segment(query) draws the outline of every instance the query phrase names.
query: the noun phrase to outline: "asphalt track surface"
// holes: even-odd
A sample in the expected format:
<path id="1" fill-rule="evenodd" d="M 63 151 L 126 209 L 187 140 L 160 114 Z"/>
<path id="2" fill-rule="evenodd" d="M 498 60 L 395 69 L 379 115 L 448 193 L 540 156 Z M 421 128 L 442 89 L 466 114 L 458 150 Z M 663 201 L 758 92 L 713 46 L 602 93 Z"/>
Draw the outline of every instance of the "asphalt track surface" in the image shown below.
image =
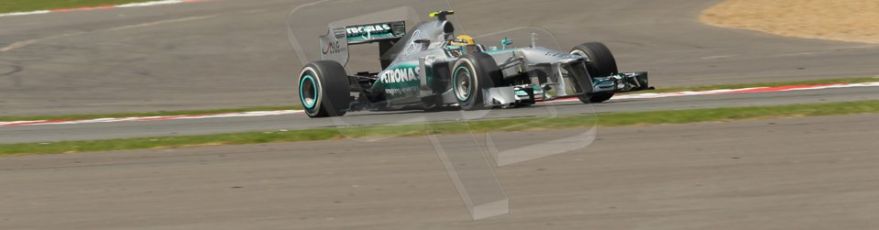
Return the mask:
<path id="1" fill-rule="evenodd" d="M 495 169 L 510 199 L 511 215 L 473 222 L 430 142 L 423 137 L 391 139 L 376 142 L 336 141 L 39 156 L 7 157 L 0 159 L 0 229 L 876 229 L 879 210 L 879 159 L 876 155 L 879 120 L 876 115 L 845 116 L 599 129 L 598 139 L 587 148 Z M 54 114 L 162 110 L 292 104 L 291 75 L 299 69 L 285 37 L 284 16 L 298 1 L 220 1 L 199 4 L 0 18 L 0 50 L 15 44 L 17 48 L 0 52 L 0 114 Z M 623 69 L 648 70 L 658 86 L 810 79 L 840 76 L 877 75 L 877 45 L 783 38 L 752 32 L 714 28 L 699 24 L 694 17 L 715 0 L 632 1 L 520 1 L 484 1 L 456 8 L 467 28 L 490 28 L 493 23 L 554 22 L 562 43 L 571 46 L 585 40 L 606 41 L 615 51 Z M 0 129 L 1 142 L 102 138 L 162 134 L 178 135 L 232 131 L 289 129 L 322 124 L 299 115 L 235 120 L 209 119 L 183 123 L 152 122 Z M 724 95 L 621 101 L 592 107 L 598 112 L 698 108 L 877 99 L 874 87 L 744 95 Z M 521 140 L 550 141 L 557 132 L 511 133 L 497 145 L 522 146 Z M 394 121 L 411 115 L 369 115 L 365 121 Z M 516 116 L 533 110 L 510 110 Z M 581 112 L 584 105 L 562 105 L 573 108 Z M 467 16 L 467 11 L 493 13 Z M 509 11 L 489 10 L 504 5 Z"/>
<path id="2" fill-rule="evenodd" d="M 696 96 L 644 99 L 615 100 L 608 103 L 585 105 L 578 102 L 567 102 L 535 106 L 530 108 L 522 108 L 472 112 L 463 114 L 458 111 L 436 112 L 407 111 L 395 112 L 363 112 L 351 113 L 340 119 L 311 119 L 303 114 L 239 118 L 215 118 L 191 120 L 150 121 L 36 126 L 0 127 L 0 143 L 24 143 L 147 137 L 195 135 L 258 131 L 297 130 L 315 128 L 349 127 L 353 125 L 381 125 L 422 124 L 426 122 L 452 122 L 464 119 L 465 114 L 478 114 L 479 116 L 465 115 L 470 119 L 482 119 L 524 117 L 543 118 L 553 116 L 562 116 L 591 114 L 601 117 L 602 113 L 615 112 L 631 112 L 709 108 L 783 105 L 790 104 L 839 102 L 870 100 L 879 100 L 879 90 L 875 87 L 866 87 L 766 93 Z"/>
<path id="3" fill-rule="evenodd" d="M 274 0 L 247 1 L 237 0 L 219 0 L 204 3 L 10 17 L 0 18 L 0 88 L 0 115 L 27 114 L 57 114 L 213 108 L 264 105 L 289 105 L 295 103 L 293 77 L 300 67 L 287 39 L 285 22 L 288 11 L 306 1 Z M 624 70 L 650 70 L 654 83 L 659 86 L 813 79 L 846 76 L 871 76 L 879 74 L 879 45 L 785 38 L 753 32 L 715 28 L 701 24 L 696 19 L 699 12 L 717 1 L 711 0 L 684 0 L 650 1 L 645 0 L 547 1 L 515 0 L 511 1 L 457 1 L 454 6 L 459 13 L 454 19 L 459 27 L 474 31 L 488 31 L 522 25 L 545 25 L 554 32 L 563 47 L 571 47 L 584 41 L 604 41 L 612 48 Z"/>
<path id="4" fill-rule="evenodd" d="M 597 142 L 585 149 L 499 168 L 495 171 L 510 199 L 511 215 L 473 222 L 428 140 L 423 137 L 396 139 L 373 142 L 339 141 L 195 148 L 191 149 L 19 157 L 0 159 L 0 229 L 440 229 L 873 229 L 879 225 L 879 157 L 876 153 L 879 120 L 876 115 L 829 117 L 600 129 Z M 516 133 L 522 138 L 544 140 L 546 133 Z M 516 145 L 520 142 L 505 142 L 501 145 Z"/>

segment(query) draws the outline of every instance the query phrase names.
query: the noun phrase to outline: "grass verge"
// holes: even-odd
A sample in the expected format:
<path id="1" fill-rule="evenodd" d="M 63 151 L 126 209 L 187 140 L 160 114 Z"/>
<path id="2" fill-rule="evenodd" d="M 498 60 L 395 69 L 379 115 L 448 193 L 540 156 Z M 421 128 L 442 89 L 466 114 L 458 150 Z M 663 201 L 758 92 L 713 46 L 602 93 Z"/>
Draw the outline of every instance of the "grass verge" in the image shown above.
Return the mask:
<path id="1" fill-rule="evenodd" d="M 154 1 L 155 0 L 2 0 L 0 3 L 0 13 L 17 12 L 23 12 L 41 10 L 83 7 L 90 7 L 114 5 L 128 3 Z"/>
<path id="2" fill-rule="evenodd" d="M 300 130 L 281 132 L 254 132 L 210 135 L 169 137 L 162 137 L 44 143 L 0 144 L 0 155 L 45 154 L 87 152 L 144 149 L 156 149 L 219 145 L 229 145 L 326 140 L 363 137 L 414 136 L 429 134 L 452 134 L 469 132 L 520 131 L 581 127 L 597 124 L 605 127 L 638 125 L 671 124 L 783 117 L 795 117 L 879 113 L 879 101 L 861 101 L 853 102 L 787 105 L 783 106 L 699 109 L 693 110 L 616 113 L 602 114 L 599 119 L 594 116 L 577 116 L 542 119 L 524 118 L 477 121 L 464 123 L 456 122 L 416 125 L 390 126 L 369 126 L 354 128 L 339 129 L 331 128 Z"/>

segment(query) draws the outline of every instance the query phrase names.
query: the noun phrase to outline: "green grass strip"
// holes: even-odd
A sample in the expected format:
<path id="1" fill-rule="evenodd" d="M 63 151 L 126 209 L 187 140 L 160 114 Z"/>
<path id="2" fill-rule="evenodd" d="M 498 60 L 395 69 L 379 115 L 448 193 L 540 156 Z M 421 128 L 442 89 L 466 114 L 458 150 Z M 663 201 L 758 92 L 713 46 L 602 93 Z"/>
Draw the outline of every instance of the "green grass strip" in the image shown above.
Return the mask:
<path id="1" fill-rule="evenodd" d="M 83 7 L 90 7 L 114 5 L 129 3 L 155 1 L 153 0 L 2 0 L 0 3 L 0 13 L 15 12 L 23 12 L 41 10 L 70 8 Z"/>
<path id="2" fill-rule="evenodd" d="M 840 78 L 816 80 L 794 81 L 771 82 L 755 83 L 729 84 L 697 86 L 675 87 L 660 88 L 649 92 L 654 93 L 678 92 L 685 91 L 706 91 L 710 90 L 735 89 L 761 87 L 771 87 L 797 85 L 811 85 L 834 84 L 850 84 L 874 82 L 879 82 L 879 77 L 859 77 L 855 78 Z"/>
<path id="3" fill-rule="evenodd" d="M 267 132 L 254 132 L 208 135 L 120 139 L 112 140 L 74 141 L 46 143 L 0 144 L 0 155 L 45 154 L 88 152 L 145 149 L 159 149 L 217 145 L 230 145 L 327 140 L 366 137 L 389 137 L 412 136 L 431 134 L 451 134 L 473 132 L 527 131 L 534 130 L 587 127 L 597 124 L 605 127 L 639 125 L 672 124 L 786 117 L 797 117 L 879 113 L 879 101 L 861 101 L 853 102 L 787 105 L 783 106 L 726 108 L 667 111 L 616 113 L 608 113 L 597 116 L 589 115 L 542 119 L 524 118 L 475 121 L 465 123 L 457 122 L 416 125 L 388 126 L 369 126 L 337 129 L 333 128 Z"/>

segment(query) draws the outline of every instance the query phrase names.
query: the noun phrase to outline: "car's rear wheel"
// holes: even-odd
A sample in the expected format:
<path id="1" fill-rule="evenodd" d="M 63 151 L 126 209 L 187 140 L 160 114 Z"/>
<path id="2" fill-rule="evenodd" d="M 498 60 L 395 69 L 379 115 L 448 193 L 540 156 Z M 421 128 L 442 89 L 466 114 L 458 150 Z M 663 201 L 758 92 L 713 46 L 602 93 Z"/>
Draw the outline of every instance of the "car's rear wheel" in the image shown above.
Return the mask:
<path id="1" fill-rule="evenodd" d="M 607 46 L 602 43 L 596 42 L 588 42 L 574 47 L 571 52 L 571 54 L 585 57 L 587 61 L 587 69 L 591 77 L 604 77 L 619 73 L 615 58 Z M 597 103 L 604 102 L 611 99 L 614 95 L 613 91 L 609 92 L 605 92 L 583 95 L 579 97 L 580 101 L 584 103 Z"/>
<path id="2" fill-rule="evenodd" d="M 302 105 L 306 115 L 313 118 L 322 117 L 343 116 L 348 110 L 351 103 L 351 99 L 349 85 L 346 72 L 342 65 L 334 61 L 328 61 L 324 60 L 310 63 L 303 68 L 299 75 L 299 81 L 298 94 Z"/>
<path id="3" fill-rule="evenodd" d="M 485 99 L 484 90 L 494 87 L 495 79 L 502 78 L 499 68 L 493 58 L 489 55 L 482 53 L 473 53 L 464 56 L 454 63 L 452 70 L 452 74 L 451 87 L 462 110 L 476 110 L 485 108 Z"/>

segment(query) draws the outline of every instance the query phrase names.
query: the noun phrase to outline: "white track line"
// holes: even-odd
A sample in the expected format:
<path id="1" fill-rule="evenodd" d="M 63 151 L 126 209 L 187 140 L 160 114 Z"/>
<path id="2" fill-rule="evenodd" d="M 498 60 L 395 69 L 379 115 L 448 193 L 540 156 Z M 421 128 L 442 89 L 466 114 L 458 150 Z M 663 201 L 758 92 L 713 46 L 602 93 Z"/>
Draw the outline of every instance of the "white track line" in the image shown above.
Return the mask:
<path id="1" fill-rule="evenodd" d="M 789 89 L 783 90 L 786 91 L 794 91 L 809 90 L 830 89 L 843 88 L 864 87 L 874 87 L 879 86 L 879 82 L 869 82 L 867 83 L 843 84 L 838 84 L 821 86 L 807 87 L 801 88 Z"/>
<path id="2" fill-rule="evenodd" d="M 43 10 L 26 12 L 22 12 L 0 13 L 0 17 L 22 16 L 31 15 L 47 14 L 51 13 L 66 12 L 81 11 L 104 10 L 119 8 L 149 7 L 150 6 L 166 5 L 188 3 L 211 1 L 212 0 L 161 0 L 157 1 L 154 1 L 122 4 L 118 5 L 104 6 L 80 7 L 76 8 L 67 8 L 59 9 Z"/>
<path id="3" fill-rule="evenodd" d="M 135 121 L 158 121 L 181 120 L 206 119 L 215 118 L 231 118 L 254 117 L 274 116 L 296 114 L 304 112 L 300 110 L 282 110 L 280 111 L 260 111 L 233 113 L 227 113 L 207 115 L 184 115 L 162 116 L 135 117 L 115 118 L 103 118 L 83 120 L 72 120 L 68 121 L 64 120 L 46 120 L 24 121 L 0 122 L 0 127 L 27 126 L 52 125 L 92 124 L 99 123 L 109 123 Z"/>
<path id="4" fill-rule="evenodd" d="M 646 99 L 670 97 L 685 96 L 711 95 L 724 94 L 749 93 L 787 92 L 790 91 L 818 90 L 825 89 L 848 88 L 865 87 L 875 87 L 879 86 L 879 82 L 870 82 L 868 83 L 840 84 L 810 85 L 790 86 L 766 87 L 760 87 L 736 89 L 713 90 L 705 91 L 689 91 L 665 93 L 646 93 L 614 96 L 613 100 L 637 99 Z"/>
<path id="5" fill-rule="evenodd" d="M 869 82 L 867 83 L 841 84 L 807 85 L 799 85 L 768 87 L 760 87 L 733 89 L 727 89 L 700 91 L 687 91 L 663 93 L 647 93 L 625 94 L 614 96 L 610 101 L 638 99 L 649 99 L 673 97 L 690 96 L 718 95 L 725 94 L 741 94 L 760 93 L 783 92 L 792 91 L 815 90 L 841 88 L 871 87 L 875 87 L 879 86 L 879 82 Z M 558 100 L 551 102 L 564 102 L 577 101 L 577 98 L 572 98 L 568 99 Z"/>
<path id="6" fill-rule="evenodd" d="M 117 5 L 113 7 L 118 8 L 122 8 L 141 7 L 163 5 L 178 4 L 192 2 L 199 2 L 197 1 L 173 0 L 162 0 L 160 1 L 143 2 L 137 3 L 132 3 Z"/>
<path id="7" fill-rule="evenodd" d="M 761 88 L 744 88 L 740 89 L 723 89 L 719 90 L 697 91 L 687 91 L 664 93 L 649 93 L 627 94 L 619 95 L 615 96 L 610 100 L 642 99 L 646 99 L 661 98 L 669 97 L 692 96 L 709 95 L 726 94 L 735 93 L 750 90 L 759 89 Z"/>
<path id="8" fill-rule="evenodd" d="M 140 28 L 167 24 L 174 23 L 186 22 L 190 21 L 207 19 L 212 18 L 217 16 L 215 15 L 208 15 L 206 16 L 197 16 L 189 17 L 174 19 L 164 20 L 151 22 L 139 24 L 122 26 L 108 29 L 105 31 L 115 31 Z"/>
<path id="9" fill-rule="evenodd" d="M 40 11 L 20 12 L 4 13 L 0 13 L 0 17 L 20 16 L 33 15 L 43 14 L 47 14 L 52 13 L 52 11 L 46 10 L 40 10 Z"/>
<path id="10" fill-rule="evenodd" d="M 217 114 L 209 115 L 186 115 L 164 116 L 135 117 L 117 118 L 105 118 L 82 120 L 47 120 L 25 121 L 0 122 L 0 128 L 5 127 L 36 126 L 49 125 L 64 125 L 105 123 L 124 122 L 149 121 L 191 120 L 196 119 L 227 118 L 260 117 L 299 114 L 304 112 L 300 110 L 283 110 L 281 111 L 261 111 Z M 800 85 L 769 87 L 761 87 L 734 89 L 715 90 L 703 91 L 692 91 L 661 93 L 651 93 L 625 94 L 616 96 L 611 100 L 649 99 L 671 97 L 731 94 L 744 94 L 795 91 L 864 87 L 879 87 L 879 82 L 871 82 L 869 83 L 843 84 L 809 85 Z M 570 99 L 554 100 L 549 103 L 577 101 L 577 98 L 568 98 Z"/>

